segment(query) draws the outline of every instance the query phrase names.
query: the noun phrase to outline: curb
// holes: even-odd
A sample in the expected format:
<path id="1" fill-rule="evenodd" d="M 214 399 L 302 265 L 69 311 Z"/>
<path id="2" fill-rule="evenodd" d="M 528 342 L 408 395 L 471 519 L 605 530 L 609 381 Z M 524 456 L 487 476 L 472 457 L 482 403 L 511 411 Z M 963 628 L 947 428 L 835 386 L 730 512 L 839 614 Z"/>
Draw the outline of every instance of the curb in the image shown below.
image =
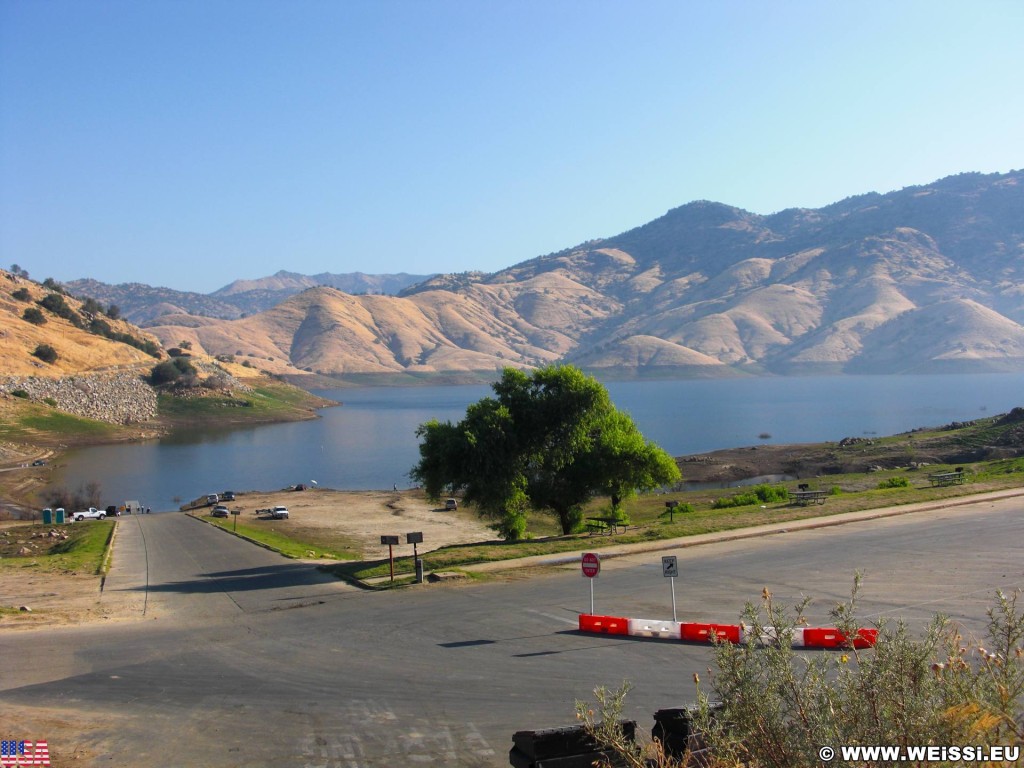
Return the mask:
<path id="1" fill-rule="evenodd" d="M 118 527 L 118 521 L 115 520 L 105 546 L 105 550 L 97 573 L 101 576 L 100 588 L 100 592 L 103 592 L 106 578 L 109 572 L 110 561 L 112 558 L 114 543 Z"/>
<path id="2" fill-rule="evenodd" d="M 222 527 L 186 511 L 184 514 L 189 517 L 219 530 L 255 545 L 276 553 L 285 558 L 295 560 L 301 560 L 301 558 L 297 558 L 287 554 L 272 546 L 240 533 Z"/>
<path id="3" fill-rule="evenodd" d="M 811 530 L 859 522 L 943 509 L 1024 496 L 1024 488 L 1015 488 L 933 502 L 919 502 L 902 506 L 878 508 L 854 512 L 840 513 L 834 516 L 811 518 L 780 523 L 771 523 L 762 526 L 639 543 L 618 545 L 597 550 L 602 560 L 650 552 L 688 548 L 714 543 L 735 541 L 802 530 Z M 472 564 L 460 566 L 461 570 L 478 572 L 499 571 L 525 567 L 543 567 L 567 565 L 579 563 L 583 553 L 590 550 L 582 549 L 557 554 Z"/>

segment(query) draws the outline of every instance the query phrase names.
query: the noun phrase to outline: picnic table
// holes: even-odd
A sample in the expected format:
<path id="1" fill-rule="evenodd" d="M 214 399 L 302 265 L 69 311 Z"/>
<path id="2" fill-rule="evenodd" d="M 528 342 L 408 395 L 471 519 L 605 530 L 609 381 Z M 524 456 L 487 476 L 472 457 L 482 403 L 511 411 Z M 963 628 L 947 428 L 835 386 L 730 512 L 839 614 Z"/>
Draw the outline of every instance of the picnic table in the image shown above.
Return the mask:
<path id="1" fill-rule="evenodd" d="M 962 484 L 965 480 L 965 473 L 961 470 L 956 471 L 942 472 L 929 474 L 928 478 L 932 486 L 947 486 L 955 484 Z"/>
<path id="2" fill-rule="evenodd" d="M 790 495 L 796 504 L 803 506 L 813 503 L 816 504 L 824 504 L 828 492 L 823 490 L 799 490 L 795 491 L 791 491 Z"/>
<path id="3" fill-rule="evenodd" d="M 625 522 L 618 518 L 610 516 L 602 517 L 588 517 L 585 522 L 589 535 L 596 533 L 613 535 L 619 532 L 618 529 L 621 525 L 623 533 L 627 530 L 628 526 Z"/>

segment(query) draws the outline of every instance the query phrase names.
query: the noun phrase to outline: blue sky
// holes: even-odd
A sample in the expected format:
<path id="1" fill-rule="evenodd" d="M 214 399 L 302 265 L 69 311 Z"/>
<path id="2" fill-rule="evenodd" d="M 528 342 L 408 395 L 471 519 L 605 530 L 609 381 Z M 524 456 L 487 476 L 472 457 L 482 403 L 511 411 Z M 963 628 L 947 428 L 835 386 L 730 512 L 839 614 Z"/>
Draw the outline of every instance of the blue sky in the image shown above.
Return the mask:
<path id="1" fill-rule="evenodd" d="M 257 278 L 284 269 L 305 273 L 492 271 L 593 238 L 615 235 L 694 199 L 714 200 L 765 214 L 792 207 L 816 207 L 868 191 L 886 192 L 964 171 L 1003 172 L 1024 166 L 1024 2 L 839 2 L 530 0 L 87 0 L 0 0 L 0 265 L 18 264 L 38 279 L 91 277 L 113 283 L 134 281 L 207 293 L 237 278 Z"/>

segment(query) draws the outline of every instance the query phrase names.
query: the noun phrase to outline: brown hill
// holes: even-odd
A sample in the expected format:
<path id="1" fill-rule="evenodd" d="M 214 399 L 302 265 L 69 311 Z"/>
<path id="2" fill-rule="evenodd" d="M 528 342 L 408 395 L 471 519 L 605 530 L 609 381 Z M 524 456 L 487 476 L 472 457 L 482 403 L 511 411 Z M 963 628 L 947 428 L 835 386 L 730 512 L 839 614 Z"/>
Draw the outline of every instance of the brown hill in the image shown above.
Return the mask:
<path id="1" fill-rule="evenodd" d="M 693 202 L 630 232 L 525 262 L 493 274 L 441 275 L 409 288 L 399 296 L 350 296 L 328 288 L 311 289 L 258 316 L 228 322 L 175 315 L 151 329 L 168 345 L 186 337 L 213 354 L 249 354 L 270 370 L 351 374 L 486 371 L 507 365 L 532 366 L 556 360 L 641 375 L 661 373 L 802 372 L 1004 370 L 1024 365 L 1024 171 L 1005 174 L 966 174 L 884 195 L 863 195 L 817 210 L 791 210 L 764 217 L 717 203 Z"/>

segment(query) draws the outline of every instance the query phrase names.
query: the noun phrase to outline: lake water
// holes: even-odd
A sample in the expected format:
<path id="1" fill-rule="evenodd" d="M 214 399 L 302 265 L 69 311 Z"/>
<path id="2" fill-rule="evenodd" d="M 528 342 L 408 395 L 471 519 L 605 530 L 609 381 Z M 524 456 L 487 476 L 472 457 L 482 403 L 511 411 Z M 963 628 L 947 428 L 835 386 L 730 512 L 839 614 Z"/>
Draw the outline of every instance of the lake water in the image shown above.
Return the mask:
<path id="1" fill-rule="evenodd" d="M 459 421 L 467 405 L 491 393 L 489 386 L 395 387 L 360 388 L 323 391 L 323 395 L 342 402 L 344 406 L 324 409 L 318 420 L 230 430 L 195 430 L 150 442 L 83 449 L 70 455 L 65 466 L 55 469 L 55 484 L 73 488 L 94 480 L 102 485 L 105 504 L 137 499 L 156 510 L 174 509 L 183 501 L 221 490 L 274 489 L 305 482 L 338 489 L 381 489 L 409 486 L 408 470 L 418 461 L 417 425 L 431 419 Z M 616 381 L 605 383 L 617 407 L 630 413 L 644 434 L 675 456 L 756 444 L 814 442 L 869 435 L 885 435 L 1005 412 L 1024 403 L 1024 372 L 1006 374 L 895 376 L 772 377 L 711 380 Z"/>

